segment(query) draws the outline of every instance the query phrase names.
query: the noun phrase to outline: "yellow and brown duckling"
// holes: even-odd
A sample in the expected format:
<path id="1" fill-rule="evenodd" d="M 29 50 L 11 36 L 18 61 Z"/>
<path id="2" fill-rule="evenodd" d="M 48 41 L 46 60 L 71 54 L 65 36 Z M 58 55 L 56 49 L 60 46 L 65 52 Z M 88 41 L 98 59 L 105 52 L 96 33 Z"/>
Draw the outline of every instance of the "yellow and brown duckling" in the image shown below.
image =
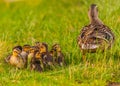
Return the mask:
<path id="1" fill-rule="evenodd" d="M 34 55 L 31 60 L 30 65 L 30 69 L 33 70 L 40 72 L 44 71 L 43 70 L 43 65 L 41 55 L 39 51 L 38 50 L 34 52 Z"/>
<path id="2" fill-rule="evenodd" d="M 39 50 L 40 49 L 36 46 L 31 46 L 29 52 L 28 58 L 31 59 L 34 55 L 35 51 Z"/>
<path id="3" fill-rule="evenodd" d="M 53 67 L 53 58 L 48 51 L 48 45 L 45 43 L 40 43 L 39 50 L 41 54 L 44 66 L 44 67 L 48 66 L 51 67 L 49 66 Z"/>
<path id="4" fill-rule="evenodd" d="M 65 64 L 64 60 L 64 56 L 61 50 L 61 48 L 59 44 L 54 44 L 52 47 L 51 51 L 50 52 L 50 56 L 51 54 L 54 60 L 54 63 L 56 63 L 60 65 L 61 66 L 62 66 Z"/>
<path id="5" fill-rule="evenodd" d="M 83 55 L 83 59 L 85 59 L 84 56 L 85 53 L 88 52 L 96 52 L 99 48 L 99 50 L 104 51 L 106 49 L 110 48 L 112 45 L 114 41 L 114 37 L 115 39 L 114 35 L 108 26 L 104 25 L 102 21 L 99 19 L 98 14 L 98 9 L 96 4 L 92 4 L 90 7 L 89 12 L 88 10 L 88 15 L 90 20 L 90 24 L 82 28 L 82 29 L 79 36 L 78 37 L 77 41 L 79 46 L 81 50 Z"/>
<path id="6" fill-rule="evenodd" d="M 23 46 L 22 49 L 21 56 L 23 57 L 25 64 L 26 69 L 27 68 L 28 60 L 28 56 L 31 46 L 27 44 Z"/>
<path id="7" fill-rule="evenodd" d="M 8 63 L 9 63 L 14 66 L 18 68 L 25 68 L 25 62 L 22 56 L 21 57 L 22 47 L 21 46 L 17 46 L 13 48 L 12 53 L 8 58 L 7 56 L 7 59 Z"/>
<path id="8" fill-rule="evenodd" d="M 36 41 L 34 46 L 40 47 L 40 42 L 37 41 L 37 43 Z"/>
<path id="9" fill-rule="evenodd" d="M 5 62 L 9 63 L 10 58 L 12 54 L 8 55 L 5 59 Z M 15 46 L 12 50 L 13 51 L 15 49 L 19 49 L 22 53 L 22 47 L 18 45 L 19 46 Z"/>

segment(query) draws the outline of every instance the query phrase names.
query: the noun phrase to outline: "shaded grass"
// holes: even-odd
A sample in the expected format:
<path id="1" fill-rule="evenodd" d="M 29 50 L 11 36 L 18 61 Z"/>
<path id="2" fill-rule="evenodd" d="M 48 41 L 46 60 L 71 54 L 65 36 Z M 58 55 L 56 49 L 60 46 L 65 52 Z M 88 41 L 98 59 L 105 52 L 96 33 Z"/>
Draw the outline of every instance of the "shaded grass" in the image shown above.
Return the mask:
<path id="1" fill-rule="evenodd" d="M 3 86 L 12 86 L 16 85 L 21 86 L 31 85 L 38 86 L 36 85 L 47 86 L 73 86 L 73 85 L 77 86 L 81 85 L 82 86 L 105 86 L 107 83 L 107 81 L 113 81 L 120 82 L 120 48 L 119 50 L 120 44 L 119 32 L 120 24 L 119 26 L 120 20 L 120 4 L 119 6 L 120 1 L 118 0 L 115 1 L 111 0 L 101 0 L 99 1 L 95 0 L 91 1 L 91 0 L 86 1 L 82 0 L 69 0 L 71 1 L 65 0 L 53 0 L 49 1 L 45 0 L 40 0 L 40 1 L 36 0 L 36 2 L 38 1 L 38 3 L 33 4 L 32 0 L 27 3 L 28 2 L 14 2 L 9 4 L 9 6 L 6 6 L 6 4 L 2 2 L 0 4 L 0 12 L 1 10 L 0 19 L 1 19 L 0 24 L 0 60 L 0 85 Z M 56 43 L 60 44 L 65 55 L 65 59 L 67 64 L 67 66 L 63 68 L 59 68 L 59 67 L 54 70 L 52 70 L 46 71 L 40 74 L 36 72 L 31 72 L 29 69 L 25 70 L 17 70 L 10 66 L 4 63 L 3 59 L 10 53 L 13 46 L 18 45 L 30 44 L 32 45 L 37 41 L 45 42 L 49 44 L 49 49 L 51 48 L 52 44 Z M 87 62 L 89 63 L 83 63 L 81 59 L 81 54 L 78 46 L 76 42 L 76 39 L 80 31 L 83 26 L 89 23 L 88 16 L 87 18 L 87 13 L 89 6 L 91 3 L 95 3 L 98 5 L 99 9 L 99 15 L 103 22 L 110 27 L 115 34 L 116 37 L 114 45 L 111 50 L 109 50 L 103 53 L 89 54 L 87 56 Z"/>

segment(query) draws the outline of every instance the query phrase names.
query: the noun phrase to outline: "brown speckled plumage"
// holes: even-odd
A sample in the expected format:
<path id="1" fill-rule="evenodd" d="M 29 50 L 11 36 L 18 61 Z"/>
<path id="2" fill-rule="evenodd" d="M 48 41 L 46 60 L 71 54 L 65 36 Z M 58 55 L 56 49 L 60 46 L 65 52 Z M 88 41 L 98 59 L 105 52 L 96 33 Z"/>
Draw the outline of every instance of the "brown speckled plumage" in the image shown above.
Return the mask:
<path id="1" fill-rule="evenodd" d="M 104 50 L 109 48 L 111 47 L 113 43 L 115 38 L 114 35 L 108 26 L 104 25 L 100 19 L 98 17 L 98 13 L 97 6 L 94 4 L 93 3 L 90 7 L 88 14 L 90 20 L 90 24 L 85 26 L 86 27 L 83 27 L 81 31 L 79 36 L 78 37 L 77 41 L 80 48 L 83 53 L 87 51 L 88 52 L 97 52 L 95 51 L 99 49 L 103 51 L 104 51 Z"/>

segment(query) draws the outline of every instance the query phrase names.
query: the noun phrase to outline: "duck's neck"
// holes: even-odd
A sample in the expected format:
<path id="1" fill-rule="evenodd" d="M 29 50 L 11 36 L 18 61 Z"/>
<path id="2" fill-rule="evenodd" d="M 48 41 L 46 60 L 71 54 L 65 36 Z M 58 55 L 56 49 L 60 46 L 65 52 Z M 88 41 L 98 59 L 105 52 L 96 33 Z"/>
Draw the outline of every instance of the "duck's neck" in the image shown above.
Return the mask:
<path id="1" fill-rule="evenodd" d="M 101 20 L 97 17 L 91 17 L 90 20 L 90 24 L 103 24 Z"/>
<path id="2" fill-rule="evenodd" d="M 92 4 L 88 12 L 88 15 L 90 20 L 90 24 L 102 24 L 102 21 L 99 19 L 98 14 L 97 6 L 94 4 Z"/>

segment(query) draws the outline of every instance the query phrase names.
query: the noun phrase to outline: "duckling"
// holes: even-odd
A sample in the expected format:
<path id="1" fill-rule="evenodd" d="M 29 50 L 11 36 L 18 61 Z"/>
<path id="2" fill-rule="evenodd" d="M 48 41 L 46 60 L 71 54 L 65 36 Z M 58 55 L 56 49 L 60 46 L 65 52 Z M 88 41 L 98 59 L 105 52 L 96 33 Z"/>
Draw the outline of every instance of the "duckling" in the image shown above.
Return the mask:
<path id="1" fill-rule="evenodd" d="M 18 46 L 13 47 L 12 51 L 15 49 L 19 49 L 21 53 L 22 51 L 22 47 L 18 45 Z M 9 63 L 10 58 L 12 54 L 9 55 L 5 58 L 5 62 Z"/>
<path id="2" fill-rule="evenodd" d="M 13 47 L 12 55 L 9 56 L 9 63 L 14 66 L 18 68 L 25 68 L 25 63 L 23 57 L 21 55 L 22 50 L 20 50 L 20 49 L 15 47 L 14 49 Z"/>
<path id="3" fill-rule="evenodd" d="M 40 42 L 36 41 L 38 42 L 35 42 L 35 46 L 39 47 L 40 46 Z"/>
<path id="4" fill-rule="evenodd" d="M 115 37 L 113 33 L 109 27 L 103 24 L 103 22 L 99 19 L 98 14 L 98 9 L 96 4 L 92 4 L 90 7 L 89 12 L 88 10 L 88 15 L 90 20 L 90 24 L 85 26 L 86 27 L 83 27 L 81 31 L 79 36 L 78 37 L 77 41 L 83 55 L 83 61 L 85 58 L 85 56 L 84 56 L 86 52 L 90 52 L 91 54 L 91 52 L 95 53 L 98 49 L 102 51 L 107 50 L 105 49 L 111 48 L 112 44 L 113 45 Z"/>
<path id="5" fill-rule="evenodd" d="M 40 52 L 38 50 L 34 52 L 34 55 L 31 60 L 30 65 L 30 69 L 33 70 L 40 72 L 44 71 L 43 70 L 42 65 L 42 60 Z"/>
<path id="6" fill-rule="evenodd" d="M 21 55 L 23 57 L 25 64 L 26 69 L 27 67 L 28 61 L 28 57 L 29 51 L 31 47 L 31 46 L 27 44 L 23 46 L 22 50 Z"/>
<path id="7" fill-rule="evenodd" d="M 30 47 L 28 58 L 31 59 L 34 55 L 35 51 L 39 50 L 40 49 L 36 46 L 31 46 L 31 49 Z"/>
<path id="8" fill-rule="evenodd" d="M 51 54 L 54 59 L 54 62 L 60 64 L 58 65 L 63 66 L 64 62 L 64 56 L 61 50 L 61 48 L 59 44 L 55 44 L 52 46 L 52 50 L 50 52 L 50 56 Z"/>
<path id="9" fill-rule="evenodd" d="M 48 66 L 50 67 L 51 65 L 53 68 L 53 59 L 49 52 L 48 51 L 48 45 L 45 43 L 40 43 L 39 49 L 41 50 L 39 50 L 42 56 L 43 62 L 43 63 L 45 67 Z"/>

